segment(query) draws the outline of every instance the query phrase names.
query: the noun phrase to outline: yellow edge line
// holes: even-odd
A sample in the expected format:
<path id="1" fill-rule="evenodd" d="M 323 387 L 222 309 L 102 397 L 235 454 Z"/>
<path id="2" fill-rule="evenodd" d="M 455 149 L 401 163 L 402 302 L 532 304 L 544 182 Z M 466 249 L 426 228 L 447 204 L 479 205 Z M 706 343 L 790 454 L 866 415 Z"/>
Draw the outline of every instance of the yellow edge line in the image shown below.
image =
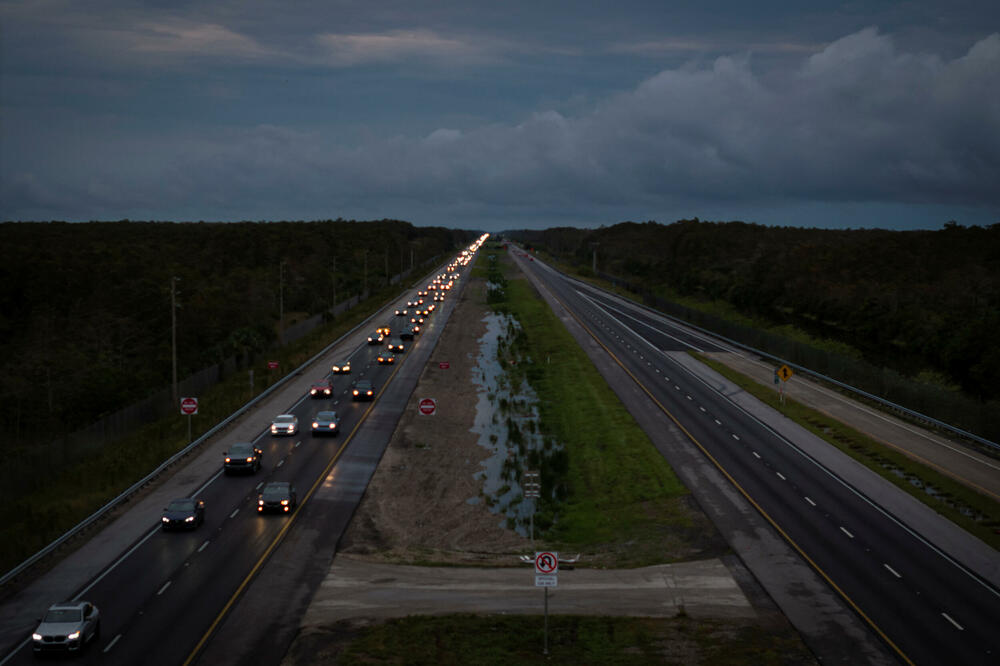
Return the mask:
<path id="1" fill-rule="evenodd" d="M 914 663 L 879 627 L 833 580 L 778 524 L 723 467 L 693 435 L 681 424 L 677 418 L 658 401 L 646 387 L 591 330 L 585 323 L 560 300 L 553 291 L 548 290 L 551 295 L 608 354 L 623 371 L 627 373 L 640 388 L 698 448 L 752 505 L 778 532 L 820 575 L 872 628 L 906 663 L 912 666 Z"/>
<path id="2" fill-rule="evenodd" d="M 293 512 L 286 523 L 244 579 L 183 663 L 183 666 L 189 666 L 204 647 L 214 632 L 274 550 L 281 542 L 296 518 L 302 506 L 308 501 L 336 463 L 360 427 L 368 417 L 380 397 L 389 383 L 402 365 L 397 365 L 378 393 L 336 453 Z"/>

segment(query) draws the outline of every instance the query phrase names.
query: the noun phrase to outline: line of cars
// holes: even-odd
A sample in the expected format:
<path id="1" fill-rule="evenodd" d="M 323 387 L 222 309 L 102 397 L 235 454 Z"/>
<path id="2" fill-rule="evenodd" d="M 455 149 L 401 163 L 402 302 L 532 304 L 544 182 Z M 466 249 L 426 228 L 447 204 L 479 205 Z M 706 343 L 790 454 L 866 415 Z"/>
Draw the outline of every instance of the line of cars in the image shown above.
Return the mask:
<path id="1" fill-rule="evenodd" d="M 100 639 L 100 611 L 91 601 L 75 600 L 53 604 L 39 621 L 31 636 L 33 652 L 39 656 L 46 653 L 76 653 Z M 458 275 L 449 276 L 458 264 L 467 264 L 471 254 L 467 251 L 447 268 L 447 272 L 439 275 L 396 315 L 409 317 L 409 322 L 394 339 L 390 339 L 391 326 L 380 327 L 368 340 L 369 344 L 381 344 L 388 339 L 387 348 L 378 358 L 379 364 L 394 364 L 396 355 L 406 351 L 404 340 L 414 340 L 426 318 L 434 311 L 436 303 L 444 300 L 444 292 L 451 289 Z M 162 512 L 161 523 L 162 530 L 196 529 L 205 522 L 205 500 L 191 497 L 171 500 Z M 275 512 L 285 514 L 294 511 L 298 503 L 296 486 L 290 481 L 270 481 L 262 487 L 256 503 L 258 513 Z M 263 450 L 250 442 L 236 442 L 224 453 L 223 470 L 226 475 L 241 473 L 255 474 L 262 466 Z M 341 420 L 334 410 L 322 410 L 317 413 L 312 422 L 313 435 L 337 434 Z M 279 414 L 269 427 L 272 435 L 294 435 L 298 433 L 298 418 L 293 414 Z M 376 389 L 370 380 L 362 379 L 354 383 L 351 394 L 354 400 L 374 400 Z M 332 398 L 334 389 L 331 381 L 324 379 L 312 385 L 310 395 L 316 398 Z M 350 360 L 334 363 L 331 369 L 333 374 L 351 374 Z M 424 300 L 429 292 L 435 292 L 431 297 L 434 302 L 427 305 Z M 476 242 L 481 244 L 485 236 Z"/>

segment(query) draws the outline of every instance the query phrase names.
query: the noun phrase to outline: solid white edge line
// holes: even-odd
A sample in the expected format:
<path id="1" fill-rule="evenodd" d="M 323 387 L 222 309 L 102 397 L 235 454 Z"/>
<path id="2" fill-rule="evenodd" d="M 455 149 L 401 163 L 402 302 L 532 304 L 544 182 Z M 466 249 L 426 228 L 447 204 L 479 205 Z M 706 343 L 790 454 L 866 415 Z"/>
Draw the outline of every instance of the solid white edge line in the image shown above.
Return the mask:
<path id="1" fill-rule="evenodd" d="M 964 631 L 964 627 L 957 622 L 946 613 L 942 611 L 941 615 L 950 623 L 956 628 L 961 631 Z"/>
<path id="2" fill-rule="evenodd" d="M 112 639 L 104 649 L 103 652 L 106 653 L 110 651 L 122 637 L 122 634 L 118 634 Z"/>

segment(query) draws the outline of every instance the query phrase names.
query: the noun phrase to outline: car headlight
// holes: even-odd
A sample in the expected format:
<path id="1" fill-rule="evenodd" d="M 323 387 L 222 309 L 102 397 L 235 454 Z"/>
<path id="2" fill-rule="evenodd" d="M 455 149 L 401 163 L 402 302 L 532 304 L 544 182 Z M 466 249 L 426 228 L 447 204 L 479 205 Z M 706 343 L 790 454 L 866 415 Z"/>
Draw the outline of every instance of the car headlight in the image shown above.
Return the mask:
<path id="1" fill-rule="evenodd" d="M 289 504 L 289 500 L 285 499 L 284 499 L 280 501 L 283 506 L 287 506 Z"/>
<path id="2" fill-rule="evenodd" d="M 259 499 L 258 501 L 258 505 L 261 506 L 263 506 L 264 502 L 262 499 Z"/>
<path id="3" fill-rule="evenodd" d="M 359 391 L 355 389 L 354 391 L 353 389 L 353 395 L 355 395 L 355 396 L 359 395 Z"/>
<path id="4" fill-rule="evenodd" d="M 184 522 L 193 522 L 195 519 L 195 517 L 193 516 L 189 516 L 185 518 Z"/>
<path id="5" fill-rule="evenodd" d="M 329 426 L 330 429 L 335 429 L 337 426 L 337 424 L 335 423 L 330 423 Z"/>
<path id="6" fill-rule="evenodd" d="M 310 392 L 311 395 L 315 395 L 316 391 L 317 393 L 316 389 L 311 389 Z"/>
<path id="7" fill-rule="evenodd" d="M 224 461 L 225 463 L 229 463 L 231 462 L 231 458 L 227 457 L 226 457 Z"/>
<path id="8" fill-rule="evenodd" d="M 246 462 L 251 463 L 253 462 L 254 458 L 252 457 L 247 457 L 246 460 Z"/>
<path id="9" fill-rule="evenodd" d="M 319 428 L 319 423 L 317 422 L 313 422 L 312 424 L 312 428 L 317 429 L 315 428 Z"/>
<path id="10" fill-rule="evenodd" d="M 72 641 L 80 638 L 81 633 L 79 630 L 68 634 L 67 639 Z"/>
<path id="11" fill-rule="evenodd" d="M 272 433 L 276 433 L 277 431 L 277 426 L 273 425 L 271 427 L 271 431 Z"/>
<path id="12" fill-rule="evenodd" d="M 43 636 L 41 634 L 37 633 L 33 633 L 32 635 L 32 639 L 36 641 L 40 641 L 43 640 Z"/>
<path id="13" fill-rule="evenodd" d="M 170 521 L 171 520 L 167 517 L 165 516 L 161 518 L 161 521 L 164 523 L 169 523 Z"/>
<path id="14" fill-rule="evenodd" d="M 373 393 L 372 389 L 371 391 L 370 389 L 368 392 L 367 390 L 367 395 L 371 396 Z"/>

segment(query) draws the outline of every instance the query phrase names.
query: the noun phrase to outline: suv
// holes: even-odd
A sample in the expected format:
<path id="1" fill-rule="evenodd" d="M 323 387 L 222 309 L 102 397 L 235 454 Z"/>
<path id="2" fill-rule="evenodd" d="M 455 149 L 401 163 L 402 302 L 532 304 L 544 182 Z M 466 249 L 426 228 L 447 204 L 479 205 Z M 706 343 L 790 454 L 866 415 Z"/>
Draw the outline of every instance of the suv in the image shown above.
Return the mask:
<path id="1" fill-rule="evenodd" d="M 297 506 L 297 495 L 294 485 L 288 482 L 271 482 L 264 486 L 258 498 L 258 513 L 262 513 L 270 511 L 275 511 L 283 513 L 288 513 Z"/>
<path id="2" fill-rule="evenodd" d="M 100 614 L 96 606 L 86 600 L 54 604 L 49 608 L 32 635 L 33 650 L 36 654 L 46 652 L 78 652 L 85 646 L 100 638 Z"/>
<path id="3" fill-rule="evenodd" d="M 252 474 L 261 468 L 262 450 L 247 442 L 240 442 L 232 445 L 229 451 L 225 452 L 224 465 L 224 470 L 226 474 L 249 471 Z"/>

